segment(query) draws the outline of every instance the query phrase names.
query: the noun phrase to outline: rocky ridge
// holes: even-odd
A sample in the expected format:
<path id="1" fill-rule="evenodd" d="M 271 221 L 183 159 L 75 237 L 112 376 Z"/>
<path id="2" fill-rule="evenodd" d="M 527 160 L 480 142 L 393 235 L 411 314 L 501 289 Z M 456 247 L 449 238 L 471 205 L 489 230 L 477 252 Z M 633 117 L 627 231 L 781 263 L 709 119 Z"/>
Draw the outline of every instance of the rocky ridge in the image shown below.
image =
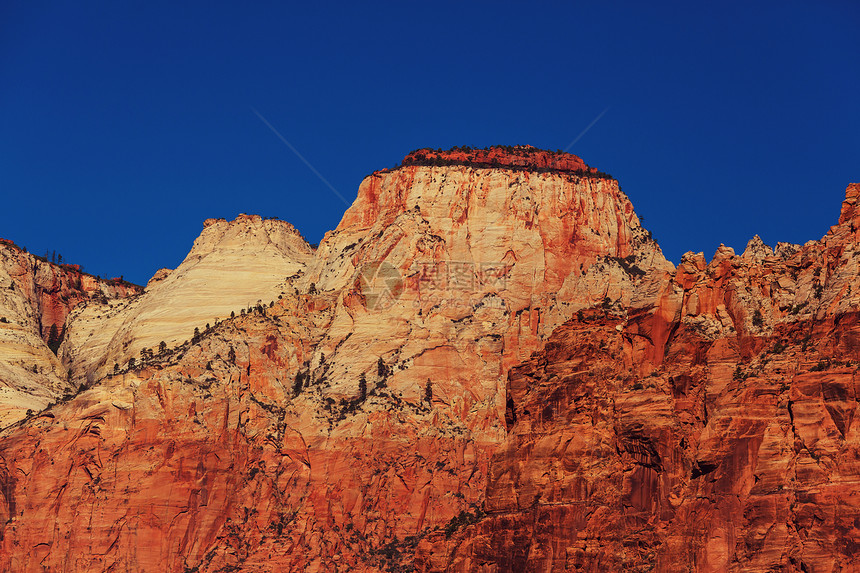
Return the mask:
<path id="1" fill-rule="evenodd" d="M 766 419 L 785 421 L 754 370 L 777 366 L 762 350 L 785 330 L 847 315 L 842 299 L 853 283 L 856 187 L 849 188 L 840 223 L 820 242 L 771 250 L 754 240 L 742 257 L 722 248 L 710 263 L 688 254 L 677 269 L 665 260 L 615 181 L 581 167 L 577 157 L 555 153 L 555 168 L 544 169 L 551 152 L 494 148 L 490 158 L 466 156 L 376 172 L 362 182 L 356 201 L 315 252 L 278 223 L 244 219 L 208 225 L 181 267 L 154 277 L 140 301 L 72 313 L 62 354 L 89 389 L 0 434 L 1 568 L 18 571 L 248 571 L 547 570 L 701 566 L 773 566 L 780 550 L 806 567 L 839 563 L 850 545 L 820 545 L 814 556 L 794 534 L 756 533 L 794 511 L 797 498 L 770 497 L 753 528 L 728 521 L 750 478 L 736 452 Z M 802 421 L 790 399 L 804 452 L 820 427 L 820 408 Z M 843 420 L 853 418 L 851 393 L 834 393 L 831 406 Z M 129 368 L 126 360 L 148 347 L 174 328 L 172 341 Z M 815 387 L 789 381 L 789 388 L 814 397 Z M 777 452 L 787 444 L 778 427 L 770 430 Z M 264 265 L 242 255 L 269 248 Z M 847 525 L 851 503 L 831 514 Z M 851 483 L 847 468 L 826 483 Z M 736 540 L 753 539 L 740 561 Z M 766 479 L 786 481 L 779 467 Z M 179 317 L 155 326 L 165 312 Z M 739 399 L 738 380 L 748 383 Z"/>
<path id="2" fill-rule="evenodd" d="M 76 390 L 77 386 L 70 380 L 67 366 L 54 354 L 64 336 L 66 318 L 75 307 L 90 302 L 126 299 L 140 293 L 142 288 L 119 279 L 105 280 L 82 272 L 77 265 L 53 264 L 24 250 L 8 240 L 0 240 L 0 428 L 24 418 L 28 411 L 38 411 L 59 398 Z"/>

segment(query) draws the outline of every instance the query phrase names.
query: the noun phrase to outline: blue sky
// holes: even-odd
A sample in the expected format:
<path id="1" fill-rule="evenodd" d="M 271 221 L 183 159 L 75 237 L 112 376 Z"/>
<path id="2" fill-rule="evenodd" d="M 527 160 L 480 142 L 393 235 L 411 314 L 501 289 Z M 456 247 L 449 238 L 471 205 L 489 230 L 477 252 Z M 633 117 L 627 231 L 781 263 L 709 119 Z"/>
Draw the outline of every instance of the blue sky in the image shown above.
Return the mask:
<path id="1" fill-rule="evenodd" d="M 252 112 L 256 109 L 350 202 L 364 174 L 394 164 L 414 148 L 527 144 L 552 149 L 564 148 L 605 109 L 605 115 L 570 149 L 591 165 L 615 175 L 671 261 L 690 249 L 711 256 L 721 242 L 741 250 L 755 232 L 768 242 L 819 239 L 836 220 L 846 184 L 860 180 L 860 5 L 855 2 L 658 3 L 564 3 L 448 2 L 243 4 L 150 2 L 71 3 L 6 1 L 0 5 L 0 234 L 39 254 L 52 249 L 93 273 L 145 283 L 155 270 L 181 263 L 207 217 L 231 218 L 243 211 L 292 221 L 312 243 L 337 225 L 346 205 Z"/>

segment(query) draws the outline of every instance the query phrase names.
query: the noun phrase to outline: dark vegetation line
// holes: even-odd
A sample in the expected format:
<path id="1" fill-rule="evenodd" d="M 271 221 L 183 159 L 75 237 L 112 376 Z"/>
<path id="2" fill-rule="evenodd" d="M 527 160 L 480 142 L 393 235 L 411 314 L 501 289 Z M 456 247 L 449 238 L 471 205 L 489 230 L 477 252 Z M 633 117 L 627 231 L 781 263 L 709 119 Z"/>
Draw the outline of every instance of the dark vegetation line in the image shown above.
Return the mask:
<path id="1" fill-rule="evenodd" d="M 526 171 L 540 173 L 549 173 L 570 174 L 585 178 L 614 180 L 613 176 L 607 173 L 588 169 L 574 170 L 524 165 L 517 165 L 503 164 L 495 159 L 490 162 L 468 161 L 437 157 L 419 159 L 419 157 L 406 159 L 390 171 L 407 166 L 466 166 L 475 168 L 498 169 L 504 169 L 514 171 Z"/>
<path id="2" fill-rule="evenodd" d="M 391 168 L 382 169 L 381 172 L 391 172 L 406 166 L 466 166 L 475 168 L 498 169 L 506 169 L 514 171 L 527 171 L 541 173 L 560 173 L 596 179 L 616 180 L 612 175 L 586 166 L 584 169 L 575 170 L 550 167 L 542 167 L 531 165 L 515 165 L 503 164 L 499 159 L 495 158 L 489 161 L 481 161 L 465 159 L 457 159 L 440 156 L 450 153 L 490 152 L 494 150 L 503 151 L 509 155 L 526 158 L 538 153 L 559 155 L 561 159 L 570 155 L 561 150 L 551 151 L 528 146 L 495 145 L 481 148 L 466 146 L 455 146 L 447 150 L 422 148 L 411 151 L 402 161 Z"/>

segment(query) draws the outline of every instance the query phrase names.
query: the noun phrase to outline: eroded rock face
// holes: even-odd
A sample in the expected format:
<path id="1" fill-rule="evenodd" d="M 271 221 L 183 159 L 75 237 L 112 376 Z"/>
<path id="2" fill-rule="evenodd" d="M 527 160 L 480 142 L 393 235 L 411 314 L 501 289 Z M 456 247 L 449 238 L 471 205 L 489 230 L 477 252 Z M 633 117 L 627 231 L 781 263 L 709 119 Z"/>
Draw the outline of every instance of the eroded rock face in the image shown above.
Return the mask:
<path id="1" fill-rule="evenodd" d="M 217 571 L 229 566 L 249 571 L 383 570 L 409 560 L 418 537 L 483 501 L 490 453 L 504 440 L 506 371 L 541 347 L 556 325 L 595 303 L 618 306 L 629 303 L 634 284 L 642 284 L 646 299 L 672 270 L 613 180 L 564 169 L 540 171 L 464 165 L 408 165 L 368 176 L 340 225 L 304 258 L 289 252 L 296 272 L 277 271 L 271 307 L 257 283 L 251 313 L 231 319 L 215 312 L 206 330 L 202 315 L 176 329 L 178 344 L 163 333 L 174 325 L 157 323 L 154 317 L 179 315 L 186 306 L 212 311 L 215 295 L 188 306 L 182 297 L 199 297 L 198 268 L 212 258 L 207 287 L 235 310 L 227 275 L 244 272 L 247 256 L 263 248 L 253 232 L 235 232 L 235 249 L 207 236 L 229 223 L 210 220 L 185 263 L 151 285 L 140 299 L 128 305 L 85 309 L 71 318 L 65 349 L 79 375 L 88 377 L 92 388 L 0 439 L 10 522 L 3 532 L 9 567 L 26 571 L 51 562 L 59 571 L 73 553 L 76 570 L 115 570 Z M 56 537 L 35 558 L 13 549 L 84 512 L 93 516 L 93 534 Z M 112 367 L 161 339 L 168 348 L 112 377 Z M 582 160 L 564 154 L 556 159 L 578 166 Z M 194 326 L 200 326 L 200 338 L 185 342 Z M 75 451 L 57 466 L 57 452 Z M 45 451 L 45 456 L 27 457 L 25 451 Z"/>
<path id="2" fill-rule="evenodd" d="M 857 186 L 850 186 L 839 223 L 823 239 L 800 248 L 771 251 L 754 239 L 741 257 L 722 247 L 708 265 L 701 256 L 687 254 L 657 300 L 638 309 L 590 311 L 557 329 L 543 351 L 510 372 L 508 383 L 508 438 L 491 460 L 484 516 L 471 516 L 476 524 L 424 538 L 417 553 L 418 571 L 774 571 L 854 571 L 860 543 L 860 435 L 855 421 L 860 343 L 857 307 L 860 284 L 854 204 Z"/>
<path id="3" fill-rule="evenodd" d="M 822 241 L 771 249 L 753 242 L 742 257 L 722 246 L 711 261 L 689 252 L 676 268 L 665 260 L 614 181 L 572 156 L 514 147 L 408 159 L 403 166 L 368 176 L 339 226 L 313 251 L 288 225 L 250 217 L 206 221 L 203 233 L 180 268 L 154 277 L 143 296 L 127 304 L 89 305 L 70 316 L 63 351 L 88 389 L 0 435 L 0 569 L 16 571 L 373 571 L 418 569 L 423 571 L 636 570 L 836 570 L 848 568 L 857 533 L 854 362 L 857 282 L 856 217 L 850 189 L 839 222 Z"/>
<path id="4" fill-rule="evenodd" d="M 160 344 L 172 347 L 193 337 L 195 329 L 200 331 L 249 307 L 272 302 L 283 292 L 295 290 L 290 282 L 297 278 L 313 255 L 313 250 L 289 223 L 275 219 L 264 219 L 258 216 L 241 215 L 231 222 L 221 219 L 209 219 L 185 260 L 174 270 L 160 269 L 149 282 L 143 295 L 132 300 L 110 301 L 104 304 L 91 303 L 76 309 L 68 324 L 65 340 L 60 353 L 71 366 L 74 383 L 89 385 L 114 371 L 114 365 L 125 368 L 131 358 L 140 361 L 142 349 L 158 353 Z"/>
<path id="5" fill-rule="evenodd" d="M 58 344 L 64 335 L 66 318 L 75 307 L 93 301 L 104 301 L 125 299 L 142 291 L 141 287 L 119 280 L 105 280 L 83 273 L 78 265 L 59 265 L 50 263 L 23 250 L 10 241 L 0 240 L 0 428 L 23 418 L 28 410 L 39 411 L 59 397 L 76 389 L 68 375 L 68 366 L 58 358 L 48 344 Z"/>
<path id="6" fill-rule="evenodd" d="M 466 165 L 436 166 L 409 166 L 374 174 L 362 181 L 357 198 L 335 230 L 325 236 L 304 278 L 306 289 L 341 293 L 336 302 L 333 320 L 314 356 L 329 356 L 327 376 L 337 397 L 354 394 L 359 374 L 373 371 L 379 358 L 393 368 L 388 387 L 410 400 L 419 400 L 429 378 L 446 414 L 494 443 L 503 437 L 504 391 L 500 384 L 509 367 L 527 358 L 556 327 L 578 310 L 609 300 L 618 304 L 629 303 L 633 284 L 660 281 L 675 268 L 667 262 L 648 232 L 642 229 L 629 201 L 615 181 L 556 172 L 536 173 L 521 170 L 476 168 Z M 393 283 L 394 297 L 375 300 L 387 288 L 388 277 Z M 392 276 L 378 275 L 381 267 Z"/>

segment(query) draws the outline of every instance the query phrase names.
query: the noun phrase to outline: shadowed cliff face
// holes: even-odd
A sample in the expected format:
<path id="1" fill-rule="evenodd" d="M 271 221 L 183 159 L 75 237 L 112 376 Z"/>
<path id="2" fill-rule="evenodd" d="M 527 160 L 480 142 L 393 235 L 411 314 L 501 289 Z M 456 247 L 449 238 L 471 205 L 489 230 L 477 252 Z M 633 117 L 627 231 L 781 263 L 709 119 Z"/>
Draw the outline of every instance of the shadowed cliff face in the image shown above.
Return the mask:
<path id="1" fill-rule="evenodd" d="M 860 332 L 858 309 L 857 185 L 849 186 L 839 222 L 822 240 L 800 247 L 780 244 L 774 253 L 755 238 L 741 257 L 722 247 L 708 265 L 701 256 L 688 255 L 654 302 L 639 308 L 591 310 L 557 329 L 543 350 L 508 374 L 508 438 L 491 459 L 483 518 L 452 533 L 428 535 L 419 547 L 415 565 L 422 571 L 645 571 L 842 571 L 855 569 L 860 542 L 860 440 L 856 423 Z"/>

